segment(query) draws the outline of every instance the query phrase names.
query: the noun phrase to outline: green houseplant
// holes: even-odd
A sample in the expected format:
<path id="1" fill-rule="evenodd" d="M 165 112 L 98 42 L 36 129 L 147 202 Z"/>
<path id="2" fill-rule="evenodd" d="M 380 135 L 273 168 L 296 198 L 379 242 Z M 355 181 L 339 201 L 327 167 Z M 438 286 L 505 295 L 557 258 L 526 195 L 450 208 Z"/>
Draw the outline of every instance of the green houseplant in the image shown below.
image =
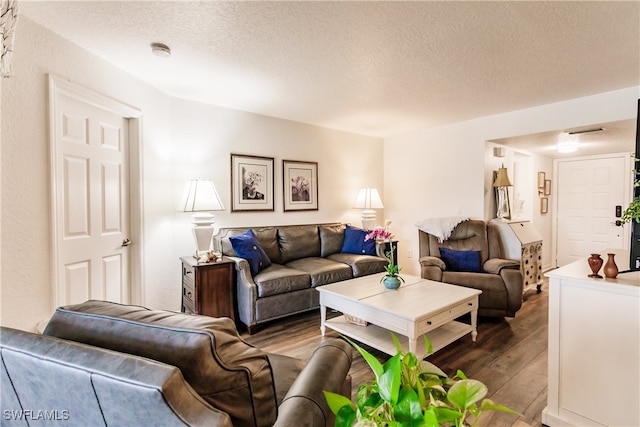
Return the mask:
<path id="1" fill-rule="evenodd" d="M 635 197 L 634 197 L 630 203 L 624 211 L 620 219 L 623 224 L 633 221 L 640 223 L 640 195 Z M 634 167 L 634 187 L 640 187 L 640 170 Z M 640 159 L 634 157 L 634 162 L 636 163 L 640 162 Z"/>
<path id="2" fill-rule="evenodd" d="M 401 283 L 404 283 L 404 279 L 399 274 L 400 268 L 394 260 L 394 252 L 391 240 L 394 236 L 388 231 L 388 227 L 392 221 L 386 220 L 385 224 L 385 228 L 378 227 L 376 228 L 365 236 L 365 241 L 372 240 L 380 240 L 388 242 L 390 250 L 385 254 L 389 261 L 385 267 L 386 275 L 381 278 L 380 282 L 383 283 L 386 288 L 391 289 L 398 289 Z"/>
<path id="3" fill-rule="evenodd" d="M 396 337 L 392 334 L 398 353 L 382 365 L 375 357 L 353 342 L 347 339 L 361 354 L 375 374 L 375 379 L 359 387 L 355 404 L 345 396 L 329 392 L 324 392 L 329 407 L 336 416 L 335 427 L 404 427 L 475 426 L 480 413 L 489 410 L 503 411 L 517 414 L 517 412 L 484 398 L 488 391 L 486 386 L 480 381 L 469 379 L 459 370 L 454 378 L 449 378 L 443 371 L 429 362 L 419 359 L 411 352 L 403 353 Z M 432 352 L 431 344 L 425 335 L 425 343 L 428 353 Z"/>

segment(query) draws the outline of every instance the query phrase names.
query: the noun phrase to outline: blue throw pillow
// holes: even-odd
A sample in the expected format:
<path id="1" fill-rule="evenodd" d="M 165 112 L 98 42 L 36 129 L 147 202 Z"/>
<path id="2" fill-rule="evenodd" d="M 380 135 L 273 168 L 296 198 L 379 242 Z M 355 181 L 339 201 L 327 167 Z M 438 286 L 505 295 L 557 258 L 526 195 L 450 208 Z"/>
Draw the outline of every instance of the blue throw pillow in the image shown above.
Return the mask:
<path id="1" fill-rule="evenodd" d="M 343 246 L 341 252 L 346 253 L 365 255 L 376 255 L 376 244 L 375 239 L 369 240 L 365 242 L 365 238 L 368 233 L 366 230 L 347 225 L 345 229 L 345 234 Z"/>
<path id="2" fill-rule="evenodd" d="M 259 243 L 253 231 L 251 229 L 240 235 L 230 237 L 229 240 L 234 250 L 238 256 L 247 260 L 250 266 L 251 274 L 255 275 L 263 269 L 271 265 L 271 261 Z"/>
<path id="3" fill-rule="evenodd" d="M 480 251 L 459 251 L 443 248 L 439 248 L 441 258 L 445 263 L 447 270 L 459 272 L 481 272 L 481 255 Z"/>

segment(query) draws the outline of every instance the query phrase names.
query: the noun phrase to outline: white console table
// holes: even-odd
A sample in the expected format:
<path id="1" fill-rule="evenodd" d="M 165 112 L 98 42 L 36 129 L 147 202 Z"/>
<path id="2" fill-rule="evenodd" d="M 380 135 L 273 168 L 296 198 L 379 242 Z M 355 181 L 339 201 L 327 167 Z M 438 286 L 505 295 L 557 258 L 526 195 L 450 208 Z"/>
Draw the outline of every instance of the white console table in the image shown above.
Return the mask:
<path id="1" fill-rule="evenodd" d="M 616 279 L 594 279 L 586 277 L 591 273 L 586 258 L 545 274 L 549 277 L 549 313 L 548 386 L 547 405 L 542 415 L 542 423 L 549 427 L 562 426 L 640 426 L 640 272 L 632 272 L 618 275 Z M 629 251 L 614 250 L 619 271 L 629 269 Z M 607 256 L 604 252 L 601 257 L 606 262 Z"/>

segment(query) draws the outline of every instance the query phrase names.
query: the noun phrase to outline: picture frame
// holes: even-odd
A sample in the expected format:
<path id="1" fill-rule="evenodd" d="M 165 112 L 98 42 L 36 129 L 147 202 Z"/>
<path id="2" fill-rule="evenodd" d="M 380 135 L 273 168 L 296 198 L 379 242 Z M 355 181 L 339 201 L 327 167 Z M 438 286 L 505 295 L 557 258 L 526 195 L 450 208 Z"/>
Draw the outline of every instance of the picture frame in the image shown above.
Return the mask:
<path id="1" fill-rule="evenodd" d="M 293 211 L 318 210 L 318 162 L 290 160 L 283 160 L 283 203 L 285 212 Z"/>
<path id="2" fill-rule="evenodd" d="M 548 199 L 547 197 L 544 197 L 540 198 L 540 213 L 543 214 L 547 214 L 548 212 Z"/>
<path id="3" fill-rule="evenodd" d="M 539 171 L 537 177 L 538 175 L 538 187 L 539 189 L 543 189 L 545 185 L 545 172 L 541 171 Z"/>
<path id="4" fill-rule="evenodd" d="M 544 185 L 544 194 L 545 196 L 549 196 L 551 193 L 551 180 L 545 180 Z"/>
<path id="5" fill-rule="evenodd" d="M 274 211 L 274 158 L 268 157 L 249 155 L 231 153 L 231 212 L 256 211 Z"/>

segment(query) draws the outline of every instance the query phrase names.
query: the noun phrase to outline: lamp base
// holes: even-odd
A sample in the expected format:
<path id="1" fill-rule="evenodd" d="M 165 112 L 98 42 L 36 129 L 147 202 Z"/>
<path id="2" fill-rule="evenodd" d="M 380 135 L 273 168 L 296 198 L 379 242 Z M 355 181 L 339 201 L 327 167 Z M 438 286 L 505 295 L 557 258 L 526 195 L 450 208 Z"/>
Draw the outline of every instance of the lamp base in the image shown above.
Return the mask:
<path id="1" fill-rule="evenodd" d="M 372 230 L 375 228 L 377 216 L 375 211 L 373 210 L 363 210 L 362 213 L 361 217 L 362 221 L 362 225 L 365 230 Z"/>
<path id="2" fill-rule="evenodd" d="M 211 251 L 212 239 L 214 232 L 213 224 L 214 222 L 214 216 L 208 213 L 197 213 L 192 216 L 193 227 L 192 231 L 196 247 L 196 257 L 198 258 L 202 255 L 206 254 Z"/>

